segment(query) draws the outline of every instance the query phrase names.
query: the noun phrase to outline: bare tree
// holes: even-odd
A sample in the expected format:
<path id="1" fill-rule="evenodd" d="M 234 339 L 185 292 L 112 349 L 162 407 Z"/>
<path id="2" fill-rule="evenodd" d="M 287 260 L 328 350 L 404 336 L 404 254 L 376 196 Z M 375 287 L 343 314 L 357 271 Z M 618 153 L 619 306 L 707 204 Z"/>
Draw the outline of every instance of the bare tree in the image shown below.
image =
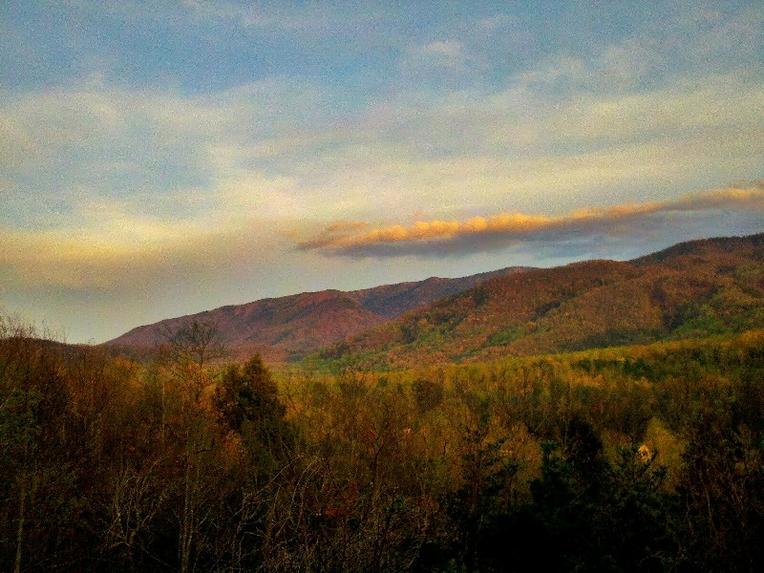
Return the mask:
<path id="1" fill-rule="evenodd" d="M 216 323 L 192 320 L 183 323 L 177 328 L 166 327 L 163 333 L 166 343 L 166 348 L 173 360 L 179 362 L 192 362 L 202 369 L 209 361 L 226 356 L 227 350 L 221 338 L 220 332 Z"/>
<path id="2" fill-rule="evenodd" d="M 176 513 L 179 527 L 178 548 L 179 568 L 182 573 L 192 570 L 204 523 L 208 521 L 210 508 L 204 499 L 208 493 L 204 485 L 209 476 L 210 456 L 214 457 L 215 441 L 214 420 L 210 418 L 206 409 L 200 406 L 203 400 L 203 390 L 211 381 L 208 370 L 209 363 L 226 355 L 227 351 L 216 324 L 192 319 L 175 328 L 167 328 L 164 333 L 165 343 L 161 349 L 165 361 L 176 380 L 186 388 L 187 394 L 182 406 L 185 446 L 182 461 L 184 468 L 180 506 Z M 164 384 L 162 388 L 163 428 L 164 426 Z"/>

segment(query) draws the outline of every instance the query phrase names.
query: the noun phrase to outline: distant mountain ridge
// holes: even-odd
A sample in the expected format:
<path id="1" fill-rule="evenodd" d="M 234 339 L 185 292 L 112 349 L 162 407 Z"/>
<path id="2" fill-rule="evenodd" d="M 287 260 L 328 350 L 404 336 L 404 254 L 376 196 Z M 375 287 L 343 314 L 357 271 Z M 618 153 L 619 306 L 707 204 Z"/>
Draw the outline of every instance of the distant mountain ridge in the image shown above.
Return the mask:
<path id="1" fill-rule="evenodd" d="M 509 355 L 543 354 L 597 347 L 728 333 L 764 327 L 764 233 L 745 237 L 716 238 L 681 243 L 664 250 L 626 262 L 594 260 L 548 269 L 536 269 L 520 274 L 492 278 L 469 290 L 371 329 L 323 351 L 316 360 L 359 368 L 405 368 L 423 364 L 483 360 Z"/>
<path id="2" fill-rule="evenodd" d="M 342 339 L 356 335 L 374 326 L 447 297 L 453 296 L 492 278 L 527 271 L 526 267 L 510 267 L 500 270 L 459 278 L 445 278 L 433 277 L 420 281 L 393 284 L 352 291 L 327 290 L 259 300 L 239 305 L 231 305 L 138 327 L 104 344 L 144 348 L 150 348 L 164 341 L 166 330 L 171 331 L 187 321 L 197 320 L 216 324 L 223 342 L 239 355 L 260 352 L 266 360 L 281 361 L 299 358 Z"/>
<path id="3" fill-rule="evenodd" d="M 164 341 L 164 333 L 192 320 L 216 323 L 224 341 L 239 357 L 259 351 L 267 361 L 298 360 L 307 356 L 315 363 L 358 368 L 405 368 L 424 364 L 484 360 L 510 355 L 542 354 L 676 338 L 698 337 L 764 327 L 764 233 L 745 237 L 714 238 L 682 243 L 630 261 L 591 260 L 548 269 L 513 267 L 457 279 L 432 278 L 353 291 L 328 290 L 260 300 L 245 304 L 227 306 L 136 328 L 106 344 L 148 349 Z"/>

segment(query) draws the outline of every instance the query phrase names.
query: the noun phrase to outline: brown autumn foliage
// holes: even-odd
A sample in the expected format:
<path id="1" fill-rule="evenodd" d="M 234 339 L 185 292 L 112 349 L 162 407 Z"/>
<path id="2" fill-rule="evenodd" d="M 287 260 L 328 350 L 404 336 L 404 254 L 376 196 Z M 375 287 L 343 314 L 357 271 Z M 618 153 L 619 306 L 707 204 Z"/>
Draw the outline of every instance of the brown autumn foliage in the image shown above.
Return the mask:
<path id="1" fill-rule="evenodd" d="M 753 571 L 762 565 L 763 506 L 764 334 L 759 330 L 740 335 L 524 358 L 383 373 L 350 371 L 335 375 L 293 369 L 271 372 L 257 356 L 243 364 L 204 363 L 196 352 L 170 352 L 139 362 L 98 349 L 54 344 L 36 339 L 32 330 L 5 320 L 0 338 L 0 474 L 6 486 L 0 493 L 0 567 L 13 571 L 503 571 L 609 569 L 634 570 Z"/>
<path id="2" fill-rule="evenodd" d="M 350 292 L 331 290 L 265 299 L 241 305 L 231 305 L 190 316 L 170 319 L 154 324 L 138 327 L 107 343 L 112 346 L 129 347 L 133 353 L 151 349 L 165 341 L 167 330 L 175 330 L 187 323 L 197 322 L 215 325 L 221 340 L 237 358 L 244 358 L 257 352 L 270 361 L 294 360 L 344 338 L 354 335 L 413 309 L 423 307 L 437 300 L 466 290 L 492 277 L 525 271 L 517 266 L 462 278 L 449 279 L 433 277 L 422 281 L 386 285 Z"/>
<path id="3" fill-rule="evenodd" d="M 341 342 L 316 356 L 317 365 L 342 365 L 365 368 L 407 368 L 425 362 L 431 364 L 492 359 L 508 355 L 530 355 L 654 341 L 669 338 L 682 338 L 741 332 L 748 329 L 764 327 L 764 234 L 739 238 L 713 239 L 682 244 L 663 252 L 629 262 L 591 261 L 549 269 L 540 269 L 492 279 L 475 288 Z"/>

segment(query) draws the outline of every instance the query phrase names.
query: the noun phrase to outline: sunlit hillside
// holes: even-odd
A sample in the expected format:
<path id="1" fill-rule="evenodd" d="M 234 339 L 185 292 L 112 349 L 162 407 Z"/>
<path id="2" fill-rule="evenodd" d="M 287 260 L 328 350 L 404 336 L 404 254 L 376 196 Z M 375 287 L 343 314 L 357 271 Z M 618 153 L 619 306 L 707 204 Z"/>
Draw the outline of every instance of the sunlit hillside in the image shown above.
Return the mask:
<path id="1" fill-rule="evenodd" d="M 628 262 L 590 261 L 557 268 L 534 270 L 519 275 L 496 278 L 461 294 L 439 302 L 427 309 L 414 312 L 341 343 L 323 352 L 316 362 L 370 368 L 398 368 L 420 364 L 484 359 L 505 355 L 527 355 L 659 340 L 738 332 L 764 326 L 764 234 L 741 238 L 719 239 L 682 244 L 662 252 Z"/>

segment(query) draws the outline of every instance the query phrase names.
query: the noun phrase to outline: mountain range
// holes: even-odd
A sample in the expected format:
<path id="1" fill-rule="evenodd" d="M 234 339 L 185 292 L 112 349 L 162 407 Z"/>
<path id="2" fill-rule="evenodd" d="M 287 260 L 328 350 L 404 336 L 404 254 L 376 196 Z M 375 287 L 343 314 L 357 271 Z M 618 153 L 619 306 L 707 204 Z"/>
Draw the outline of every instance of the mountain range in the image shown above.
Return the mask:
<path id="1" fill-rule="evenodd" d="M 544 354 L 598 347 L 649 342 L 664 339 L 702 337 L 764 327 L 764 233 L 747 237 L 711 239 L 682 243 L 660 252 L 626 262 L 595 260 L 490 279 L 474 288 L 374 328 L 325 350 L 319 358 L 354 367 L 397 368 L 432 363 L 484 360 L 509 355 Z"/>
<path id="2" fill-rule="evenodd" d="M 548 269 L 513 267 L 457 279 L 434 278 L 347 292 L 332 290 L 262 300 L 242 305 L 230 306 L 138 327 L 106 344 L 146 347 L 160 343 L 164 332 L 192 319 L 216 324 L 223 340 L 239 354 L 258 352 L 271 361 L 297 360 L 309 356 L 313 362 L 364 368 L 402 368 L 431 363 L 485 360 L 507 355 L 540 354 L 675 338 L 692 338 L 764 327 L 764 233 L 745 237 L 718 238 L 687 242 L 631 261 L 591 260 Z"/>
<path id="3" fill-rule="evenodd" d="M 215 325 L 221 340 L 238 357 L 259 352 L 266 360 L 279 362 L 298 359 L 340 340 L 356 335 L 374 326 L 379 325 L 410 311 L 427 306 L 438 300 L 460 293 L 492 278 L 511 275 L 529 270 L 524 267 L 511 267 L 460 278 L 446 278 L 432 277 L 422 281 L 398 283 L 353 291 L 326 290 L 265 299 L 239 305 L 231 305 L 138 327 L 106 343 L 107 345 L 140 348 L 152 348 L 164 342 L 169 334 L 186 322 L 196 321 Z"/>

